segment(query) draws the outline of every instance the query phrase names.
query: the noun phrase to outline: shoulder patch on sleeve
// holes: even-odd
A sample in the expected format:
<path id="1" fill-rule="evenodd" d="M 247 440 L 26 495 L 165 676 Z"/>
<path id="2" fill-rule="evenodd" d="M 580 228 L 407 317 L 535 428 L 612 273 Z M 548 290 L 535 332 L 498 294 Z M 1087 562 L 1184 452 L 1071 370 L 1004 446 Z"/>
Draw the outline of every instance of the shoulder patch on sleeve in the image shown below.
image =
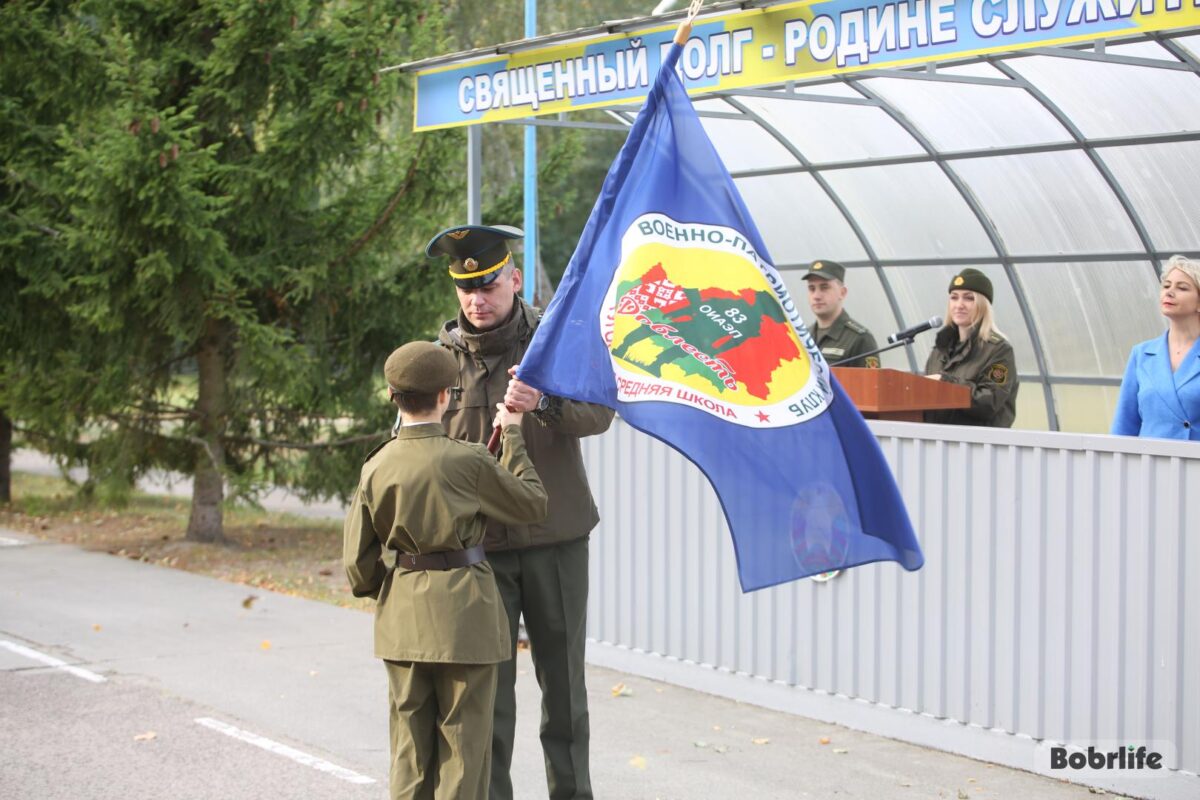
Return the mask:
<path id="1" fill-rule="evenodd" d="M 989 379 L 999 385 L 1006 385 L 1009 375 L 1008 367 L 1003 363 L 997 362 L 989 367 L 987 372 Z"/>
<path id="2" fill-rule="evenodd" d="M 877 369 L 881 366 L 879 356 L 867 356 L 865 359 L 865 364 L 866 368 Z"/>

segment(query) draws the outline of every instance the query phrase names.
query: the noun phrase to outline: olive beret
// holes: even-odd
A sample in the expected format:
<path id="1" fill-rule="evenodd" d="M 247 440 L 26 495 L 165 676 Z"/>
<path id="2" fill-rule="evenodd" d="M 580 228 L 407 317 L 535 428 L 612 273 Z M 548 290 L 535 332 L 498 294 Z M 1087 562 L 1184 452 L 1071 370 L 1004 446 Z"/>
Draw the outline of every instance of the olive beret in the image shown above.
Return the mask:
<path id="1" fill-rule="evenodd" d="M 457 385 L 459 381 L 458 365 L 453 355 L 443 347 L 427 341 L 417 341 L 408 343 L 393 351 L 385 363 L 384 372 L 389 387 L 395 392 L 411 392 L 429 394 Z"/>
<path id="2" fill-rule="evenodd" d="M 974 268 L 965 268 L 951 280 L 948 290 L 950 292 L 957 290 L 968 290 L 981 294 L 987 298 L 990 304 L 993 300 L 993 285 L 984 273 Z"/>

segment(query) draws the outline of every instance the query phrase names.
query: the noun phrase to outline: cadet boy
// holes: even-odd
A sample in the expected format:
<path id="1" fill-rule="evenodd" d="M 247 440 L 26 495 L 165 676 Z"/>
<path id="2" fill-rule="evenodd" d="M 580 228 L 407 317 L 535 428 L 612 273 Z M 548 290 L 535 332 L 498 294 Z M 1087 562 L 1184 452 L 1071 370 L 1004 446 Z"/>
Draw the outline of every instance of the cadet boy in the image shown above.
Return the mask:
<path id="1" fill-rule="evenodd" d="M 875 350 L 877 346 L 874 337 L 867 328 L 854 320 L 843 309 L 848 290 L 844 283 L 845 268 L 837 262 L 821 260 L 813 262 L 808 273 L 803 276 L 808 284 L 808 295 L 810 307 L 816 315 L 816 321 L 810 330 L 826 361 L 832 364 Z M 880 364 L 879 355 L 871 355 L 848 361 L 840 366 L 878 368 Z"/>
<path id="2" fill-rule="evenodd" d="M 547 494 L 527 454 L 520 426 L 522 415 L 499 406 L 495 424 L 502 426 L 503 455 L 499 463 L 482 446 L 448 439 L 440 422 L 459 381 L 457 362 L 447 350 L 430 342 L 412 342 L 392 352 L 384 367 L 390 397 L 400 408 L 402 423 L 397 435 L 369 456 L 345 522 L 343 560 L 354 596 L 375 598 L 375 656 L 384 660 L 389 683 L 391 747 L 390 798 L 486 798 L 490 774 L 492 723 L 498 664 L 511 656 L 507 616 L 482 545 L 487 517 L 511 524 L 530 524 L 546 518 Z"/>
<path id="3" fill-rule="evenodd" d="M 490 434 L 491 410 L 498 401 L 527 414 L 523 427 L 529 454 L 547 488 L 549 513 L 544 523 L 528 525 L 496 520 L 488 526 L 485 544 L 508 615 L 510 642 L 516 643 L 518 620 L 523 614 L 542 700 L 540 734 L 550 798 L 591 798 L 588 707 L 584 671 L 588 582 L 588 535 L 599 520 L 582 461 L 580 437 L 603 433 L 611 423 L 613 411 L 605 407 L 548 396 L 510 375 L 523 357 L 540 319 L 540 312 L 521 300 L 522 277 L 507 244 L 523 235 L 519 228 L 463 225 L 440 232 L 427 244 L 426 255 L 450 257 L 448 272 L 456 288 L 461 312 L 444 325 L 438 340 L 456 358 L 464 396 L 452 402 L 443 421 L 450 437 L 484 443 Z M 516 722 L 516 653 L 500 667 L 495 706 L 491 799 L 510 800 L 513 795 L 510 773 Z"/>

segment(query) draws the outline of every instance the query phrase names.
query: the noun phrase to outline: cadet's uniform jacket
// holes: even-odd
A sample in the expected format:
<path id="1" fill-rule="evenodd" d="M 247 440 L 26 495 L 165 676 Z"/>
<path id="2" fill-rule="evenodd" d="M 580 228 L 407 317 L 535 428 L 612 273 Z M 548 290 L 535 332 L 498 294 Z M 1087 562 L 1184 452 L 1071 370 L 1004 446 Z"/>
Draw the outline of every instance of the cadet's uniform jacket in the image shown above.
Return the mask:
<path id="1" fill-rule="evenodd" d="M 498 518 L 489 525 L 484 544 L 488 551 L 514 549 L 572 541 L 587 535 L 600 519 L 587 482 L 578 438 L 602 433 L 608 428 L 615 413 L 606 407 L 553 397 L 547 411 L 525 414 L 522 427 L 528 452 L 549 496 L 549 511 L 543 523 L 515 524 Z M 445 323 L 438 340 L 454 354 L 459 363 L 463 393 L 460 400 L 452 400 L 443 422 L 450 437 L 471 442 L 485 442 L 490 434 L 497 404 L 503 401 L 510 378 L 507 370 L 520 362 L 532 338 L 541 313 L 518 297 L 510 320 L 493 330 L 475 334 L 460 312 L 458 318 Z"/>
<path id="2" fill-rule="evenodd" d="M 831 364 L 877 349 L 876 341 L 868 329 L 853 319 L 843 310 L 827 329 L 818 328 L 819 322 L 815 321 L 810 329 L 818 347 L 827 362 Z M 856 359 L 840 365 L 847 367 L 863 367 L 878 368 L 880 365 L 879 354 Z"/>
<path id="3" fill-rule="evenodd" d="M 971 407 L 966 409 L 956 409 L 924 412 L 925 422 L 1000 427 L 1011 427 L 1015 418 L 1018 381 L 1013 348 L 1007 340 L 994 333 L 985 341 L 980 340 L 977 329 L 965 342 L 960 342 L 958 329 L 954 326 L 944 326 L 937 334 L 934 347 L 927 360 L 925 375 L 941 373 L 943 381 L 965 385 L 971 389 Z"/>
<path id="4" fill-rule="evenodd" d="M 497 663 L 511 658 L 507 617 L 488 561 L 448 570 L 410 570 L 394 567 L 396 553 L 423 554 L 467 549 L 483 542 L 486 517 L 512 524 L 533 523 L 545 517 L 547 499 L 545 490 L 527 454 L 520 429 L 512 424 L 502 432 L 503 453 L 500 463 L 482 445 L 453 441 L 437 423 L 406 426 L 368 459 L 346 518 L 344 533 L 344 562 L 354 596 L 376 596 L 375 656 L 386 660 L 473 664 Z"/>

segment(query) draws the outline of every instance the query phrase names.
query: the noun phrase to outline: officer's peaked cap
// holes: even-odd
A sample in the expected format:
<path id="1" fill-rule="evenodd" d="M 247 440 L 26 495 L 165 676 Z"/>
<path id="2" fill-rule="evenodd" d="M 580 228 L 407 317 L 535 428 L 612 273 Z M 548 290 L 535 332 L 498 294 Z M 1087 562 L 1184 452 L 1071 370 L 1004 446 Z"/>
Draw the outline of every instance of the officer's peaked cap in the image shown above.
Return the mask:
<path id="1" fill-rule="evenodd" d="M 508 246 L 508 240 L 523 238 L 523 231 L 514 227 L 503 225 L 490 226 L 474 225 L 461 225 L 444 230 L 432 238 L 425 249 L 428 257 L 448 256 L 451 260 L 449 272 L 457 286 L 464 289 L 473 289 L 488 285 L 498 278 L 504 266 L 511 262 L 511 253 Z"/>

